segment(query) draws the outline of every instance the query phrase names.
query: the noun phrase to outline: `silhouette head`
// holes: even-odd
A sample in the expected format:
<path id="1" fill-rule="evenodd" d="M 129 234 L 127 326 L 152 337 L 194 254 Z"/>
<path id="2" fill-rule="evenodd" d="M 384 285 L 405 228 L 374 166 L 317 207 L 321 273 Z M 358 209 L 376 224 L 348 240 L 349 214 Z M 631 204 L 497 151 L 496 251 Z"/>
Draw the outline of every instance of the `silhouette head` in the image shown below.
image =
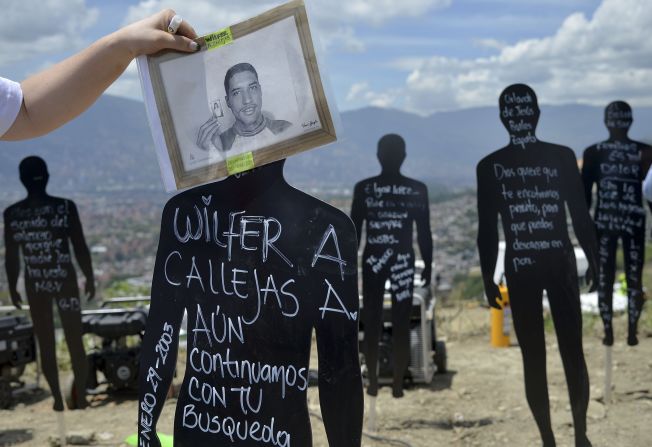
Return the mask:
<path id="1" fill-rule="evenodd" d="M 263 120 L 262 109 L 262 92 L 257 73 L 254 67 L 248 63 L 239 63 L 229 68 L 225 76 L 224 85 L 226 94 L 225 98 L 227 105 L 231 110 L 236 120 L 236 125 L 244 131 L 249 131 L 258 130 Z"/>
<path id="2" fill-rule="evenodd" d="M 605 109 L 604 121 L 606 126 L 612 135 L 615 133 L 620 134 L 624 133 L 626 135 L 633 121 L 632 110 L 628 103 L 621 101 L 613 101 Z"/>
<path id="3" fill-rule="evenodd" d="M 46 163 L 43 159 L 37 156 L 28 156 L 21 161 L 19 165 L 19 173 L 21 181 L 30 194 L 39 193 L 44 193 L 49 179 L 49 175 Z"/>
<path id="4" fill-rule="evenodd" d="M 518 137 L 519 141 L 530 136 L 534 138 L 536 127 L 538 123 L 540 112 L 536 95 L 532 88 L 524 84 L 513 84 L 504 89 L 499 98 L 500 117 L 503 124 L 512 138 L 512 143 Z"/>
<path id="5" fill-rule="evenodd" d="M 380 139 L 378 143 L 377 157 L 382 167 L 383 172 L 399 172 L 401 166 L 406 157 L 405 142 L 402 137 L 396 134 L 387 134 Z"/>

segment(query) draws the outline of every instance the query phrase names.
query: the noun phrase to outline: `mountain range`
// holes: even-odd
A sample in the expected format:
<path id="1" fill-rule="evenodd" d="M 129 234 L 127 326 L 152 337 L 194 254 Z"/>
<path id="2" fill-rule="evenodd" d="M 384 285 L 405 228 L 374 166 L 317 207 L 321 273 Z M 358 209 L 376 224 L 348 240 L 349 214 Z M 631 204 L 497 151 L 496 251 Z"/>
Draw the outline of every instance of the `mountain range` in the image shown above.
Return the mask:
<path id="1" fill-rule="evenodd" d="M 285 173 L 291 184 L 308 189 L 331 189 L 345 191 L 361 179 L 379 173 L 379 166 L 375 157 L 377 140 L 386 133 L 399 133 L 406 140 L 407 158 L 403 167 L 404 174 L 421 180 L 432 186 L 454 189 L 474 187 L 475 181 L 475 165 L 485 155 L 507 144 L 507 135 L 499 120 L 498 107 L 473 108 L 422 116 L 398 110 L 370 107 L 341 113 L 341 137 L 337 143 L 293 156 L 286 163 Z M 93 192 L 117 190 L 163 190 L 158 165 L 142 102 L 105 95 L 77 119 L 47 136 L 23 142 L 0 142 L 0 185 L 5 193 L 22 189 L 18 181 L 17 166 L 23 157 L 33 154 L 40 155 L 48 162 L 51 176 L 51 190 L 62 191 Z M 603 108 L 583 105 L 544 106 L 536 135 L 543 140 L 570 146 L 580 158 L 584 148 L 608 137 L 603 122 Z M 634 125 L 631 132 L 631 138 L 652 141 L 652 108 L 634 108 Z"/>

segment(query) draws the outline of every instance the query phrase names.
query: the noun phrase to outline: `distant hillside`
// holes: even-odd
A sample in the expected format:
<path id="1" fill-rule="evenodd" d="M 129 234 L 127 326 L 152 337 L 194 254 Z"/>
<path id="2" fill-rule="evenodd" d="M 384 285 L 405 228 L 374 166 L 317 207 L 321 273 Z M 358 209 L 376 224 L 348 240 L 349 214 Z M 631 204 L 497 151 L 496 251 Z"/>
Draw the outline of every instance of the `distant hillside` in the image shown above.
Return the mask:
<path id="1" fill-rule="evenodd" d="M 383 134 L 393 132 L 403 135 L 407 143 L 408 156 L 403 170 L 407 174 L 432 184 L 453 187 L 474 186 L 474 166 L 484 155 L 506 144 L 507 136 L 499 121 L 497 106 L 438 113 L 425 117 L 390 109 L 368 108 L 341 113 L 343 136 L 337 144 L 292 157 L 287 163 L 286 174 L 292 184 L 310 188 L 349 188 L 361 178 L 376 174 L 379 170 L 375 155 L 377 141 Z M 0 143 L 0 184 L 5 192 L 18 188 L 17 164 L 27 154 L 39 154 L 50 164 L 52 191 L 160 190 L 162 186 L 143 105 L 139 102 L 105 95 L 88 111 L 76 120 L 48 136 L 31 141 L 16 143 Z M 583 148 L 606 137 L 607 133 L 602 122 L 603 108 L 575 105 L 543 106 L 538 135 L 541 139 L 571 146 L 580 156 Z M 631 137 L 644 140 L 652 140 L 652 128 L 646 123 L 652 123 L 652 108 L 638 108 L 634 110 L 635 121 Z"/>

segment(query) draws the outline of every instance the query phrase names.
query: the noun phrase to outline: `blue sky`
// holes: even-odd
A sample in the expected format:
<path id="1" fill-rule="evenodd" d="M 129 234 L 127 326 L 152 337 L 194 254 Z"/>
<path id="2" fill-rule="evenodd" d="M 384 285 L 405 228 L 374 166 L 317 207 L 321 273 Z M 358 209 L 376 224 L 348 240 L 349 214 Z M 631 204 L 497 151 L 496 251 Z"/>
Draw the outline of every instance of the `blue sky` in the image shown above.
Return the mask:
<path id="1" fill-rule="evenodd" d="M 645 0 L 309 0 L 315 33 L 324 45 L 325 65 L 340 109 L 347 110 L 371 105 L 396 108 L 423 114 L 439 111 L 495 104 L 498 92 L 512 82 L 527 82 L 535 88 L 542 103 L 583 103 L 601 105 L 615 99 L 624 99 L 635 105 L 652 105 L 652 40 L 648 35 L 652 27 L 652 2 Z M 204 34 L 267 9 L 279 2 L 264 0 L 227 2 L 212 0 L 141 1 L 57 0 L 21 0 L 4 7 L 9 26 L 0 30 L 0 75 L 18 80 L 82 48 L 102 35 L 165 7 L 171 7 L 193 24 L 199 33 Z M 133 65 L 110 90 L 111 94 L 137 98 L 140 90 L 136 71 Z"/>

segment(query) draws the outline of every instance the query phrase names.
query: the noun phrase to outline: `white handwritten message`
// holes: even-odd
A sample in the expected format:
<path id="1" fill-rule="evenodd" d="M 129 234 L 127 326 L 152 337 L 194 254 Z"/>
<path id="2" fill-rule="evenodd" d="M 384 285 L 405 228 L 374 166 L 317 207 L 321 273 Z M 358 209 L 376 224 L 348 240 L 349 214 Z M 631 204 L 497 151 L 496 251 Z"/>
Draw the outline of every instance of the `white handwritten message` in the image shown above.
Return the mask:
<path id="1" fill-rule="evenodd" d="M 27 284 L 31 286 L 36 293 L 56 294 L 62 291 L 71 274 L 72 262 L 66 237 L 70 224 L 69 206 L 68 201 L 64 201 L 56 206 L 50 204 L 41 206 L 25 208 L 15 208 L 10 212 L 8 227 L 13 241 L 22 247 Z M 61 304 L 68 309 L 79 309 L 79 299 L 75 301 L 65 300 Z"/>
<path id="2" fill-rule="evenodd" d="M 288 409 L 282 404 L 291 393 L 305 394 L 308 387 L 308 365 L 298 361 L 280 360 L 276 362 L 261 359 L 258 355 L 257 339 L 262 335 L 271 339 L 276 336 L 271 326 L 268 331 L 260 328 L 273 324 L 291 324 L 295 320 L 315 313 L 321 319 L 338 318 L 351 324 L 357 324 L 358 311 L 345 306 L 338 290 L 345 277 L 346 262 L 342 257 L 337 231 L 333 225 L 325 225 L 318 241 L 308 241 L 314 248 L 306 265 L 297 265 L 299 261 L 282 249 L 283 223 L 275 216 L 253 215 L 241 210 L 223 212 L 210 209 L 211 196 L 186 211 L 176 208 L 171 224 L 175 249 L 162 254 L 165 288 L 185 290 L 188 297 L 199 297 L 187 302 L 189 319 L 188 326 L 188 352 L 186 374 L 178 408 L 181 427 L 185 430 L 215 435 L 215 445 L 238 442 L 287 447 L 293 445 L 292 427 L 282 425 Z M 166 323 L 155 347 L 155 362 L 150 366 L 147 381 L 151 388 L 141 405 L 141 446 L 148 446 L 151 439 L 151 413 L 156 404 L 156 392 L 161 379 L 160 368 L 166 362 L 173 335 Z M 322 299 L 315 303 L 308 301 L 304 295 L 306 291 L 297 285 L 298 272 L 310 268 L 322 292 Z M 337 282 L 321 273 L 324 262 L 336 273 Z"/>
<path id="3" fill-rule="evenodd" d="M 559 172 L 556 167 L 544 166 L 506 166 L 500 163 L 493 163 L 493 174 L 499 185 L 499 193 L 505 203 L 506 215 L 505 228 L 507 239 L 512 244 L 508 248 L 515 255 L 511 258 L 512 266 L 515 272 L 525 267 L 535 265 L 536 260 L 532 253 L 538 253 L 554 249 L 563 249 L 564 245 L 562 240 L 558 239 L 558 224 L 564 211 L 559 188 Z"/>

